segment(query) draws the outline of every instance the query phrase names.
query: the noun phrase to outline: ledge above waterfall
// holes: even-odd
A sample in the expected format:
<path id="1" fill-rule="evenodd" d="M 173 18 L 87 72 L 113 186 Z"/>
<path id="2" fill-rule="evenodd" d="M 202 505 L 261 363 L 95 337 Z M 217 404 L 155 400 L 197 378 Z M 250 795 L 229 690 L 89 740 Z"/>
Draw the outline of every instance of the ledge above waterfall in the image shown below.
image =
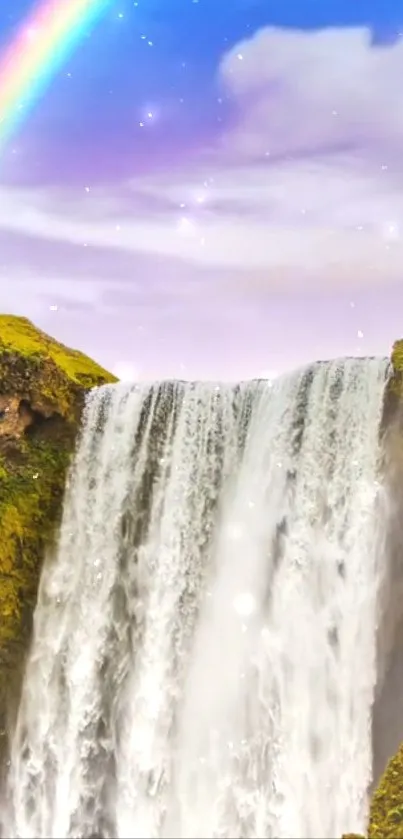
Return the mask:
<path id="1" fill-rule="evenodd" d="M 82 353 L 65 347 L 39 330 L 27 318 L 5 315 L 0 315 L 0 394 L 4 405 L 5 396 L 15 400 L 10 407 L 11 412 L 16 408 L 15 399 L 23 400 L 33 411 L 47 417 L 57 414 L 66 419 L 76 419 L 81 396 L 88 388 L 117 380 L 112 375 Z M 0 411 L 6 410 L 0 403 Z"/>

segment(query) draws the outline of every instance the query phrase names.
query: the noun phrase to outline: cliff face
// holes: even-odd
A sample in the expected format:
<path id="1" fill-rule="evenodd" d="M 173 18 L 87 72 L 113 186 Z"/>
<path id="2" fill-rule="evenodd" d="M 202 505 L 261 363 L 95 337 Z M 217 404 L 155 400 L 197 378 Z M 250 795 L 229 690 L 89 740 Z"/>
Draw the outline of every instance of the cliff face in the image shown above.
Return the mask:
<path id="1" fill-rule="evenodd" d="M 67 466 L 72 452 L 86 392 L 91 387 L 114 381 L 114 377 L 81 353 L 68 349 L 35 328 L 27 319 L 10 316 L 0 316 L 0 730 L 4 735 L 5 713 L 8 693 L 18 681 L 18 674 L 30 634 L 41 564 L 46 548 L 51 541 L 60 512 Z"/>

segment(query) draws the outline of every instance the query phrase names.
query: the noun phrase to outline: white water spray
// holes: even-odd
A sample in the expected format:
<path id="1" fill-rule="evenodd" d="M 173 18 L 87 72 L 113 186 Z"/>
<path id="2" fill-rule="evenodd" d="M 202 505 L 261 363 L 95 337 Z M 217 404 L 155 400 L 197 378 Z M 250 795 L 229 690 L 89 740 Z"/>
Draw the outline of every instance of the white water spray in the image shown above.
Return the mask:
<path id="1" fill-rule="evenodd" d="M 34 636 L 12 748 L 5 834 L 15 837 L 138 837 L 196 839 L 208 836 L 226 839 L 333 837 L 365 828 L 368 789 L 371 779 L 371 715 L 376 673 L 377 592 L 382 564 L 375 511 L 378 491 L 379 428 L 387 364 L 374 359 L 320 364 L 267 385 L 263 382 L 237 388 L 210 385 L 114 386 L 100 389 L 89 397 L 82 437 L 67 490 L 57 558 L 44 567 L 35 619 Z"/>

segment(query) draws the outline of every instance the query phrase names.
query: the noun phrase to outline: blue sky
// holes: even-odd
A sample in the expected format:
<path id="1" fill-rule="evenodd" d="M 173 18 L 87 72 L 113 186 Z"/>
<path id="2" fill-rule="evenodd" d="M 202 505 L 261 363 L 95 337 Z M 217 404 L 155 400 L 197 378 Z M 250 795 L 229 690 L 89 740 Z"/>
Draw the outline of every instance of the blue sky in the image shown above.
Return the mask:
<path id="1" fill-rule="evenodd" d="M 292 3 L 245 0 L 116 0 L 57 76 L 3 154 L 0 172 L 0 309 L 26 314 L 58 337 L 95 355 L 105 364 L 146 379 L 170 376 L 235 379 L 285 369 L 315 358 L 346 354 L 386 354 L 399 333 L 403 304 L 403 243 L 403 169 L 401 162 L 403 119 L 399 79 L 403 73 L 403 7 L 397 3 L 300 1 Z M 7 0 L 0 6 L 0 36 L 3 49 L 24 26 L 36 4 L 29 0 Z"/>

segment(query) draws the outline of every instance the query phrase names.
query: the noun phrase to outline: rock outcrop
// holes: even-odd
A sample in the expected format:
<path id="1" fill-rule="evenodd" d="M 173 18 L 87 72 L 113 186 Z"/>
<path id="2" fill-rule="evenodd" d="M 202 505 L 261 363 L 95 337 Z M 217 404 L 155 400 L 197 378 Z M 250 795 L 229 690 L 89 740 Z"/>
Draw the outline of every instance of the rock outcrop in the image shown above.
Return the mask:
<path id="1" fill-rule="evenodd" d="M 41 565 L 46 549 L 51 542 L 60 514 L 66 472 L 73 449 L 86 391 L 91 387 L 114 381 L 114 377 L 80 352 L 68 349 L 35 328 L 28 319 L 11 316 L 0 316 L 0 729 L 4 737 L 6 707 L 10 691 L 18 690 L 19 674 L 30 635 Z"/>
<path id="2" fill-rule="evenodd" d="M 403 839 L 403 744 L 397 753 L 389 762 L 371 802 L 370 820 L 368 834 L 368 839 Z"/>

